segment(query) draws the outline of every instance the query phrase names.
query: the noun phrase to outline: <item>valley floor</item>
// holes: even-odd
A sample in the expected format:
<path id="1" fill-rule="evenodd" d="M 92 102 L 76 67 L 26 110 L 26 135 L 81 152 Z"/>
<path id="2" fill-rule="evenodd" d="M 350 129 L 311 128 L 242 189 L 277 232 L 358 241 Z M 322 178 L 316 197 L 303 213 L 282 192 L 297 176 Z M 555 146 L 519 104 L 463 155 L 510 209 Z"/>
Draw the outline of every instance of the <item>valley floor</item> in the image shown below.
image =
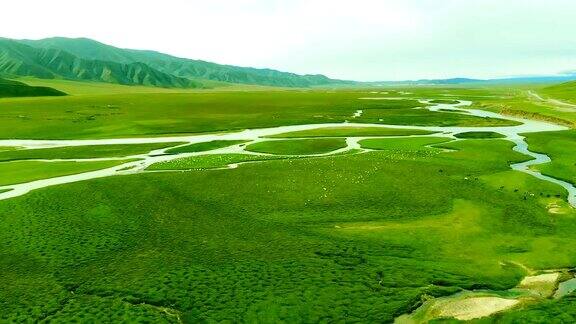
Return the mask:
<path id="1" fill-rule="evenodd" d="M 84 95 L 49 99 L 7 99 L 0 101 L 0 121 L 11 126 L 16 138 L 0 132 L 0 171 L 10 175 L 0 182 L 0 287 L 0 322 L 50 321 L 226 322 L 321 322 L 342 321 L 381 322 L 417 322 L 454 318 L 466 320 L 482 317 L 485 322 L 540 322 L 544 318 L 576 319 L 576 308 L 572 306 L 576 252 L 574 167 L 573 130 L 566 126 L 469 108 L 472 103 L 491 110 L 501 91 L 414 89 L 407 91 L 284 92 L 185 94 Z M 162 116 L 152 108 L 162 104 Z"/>

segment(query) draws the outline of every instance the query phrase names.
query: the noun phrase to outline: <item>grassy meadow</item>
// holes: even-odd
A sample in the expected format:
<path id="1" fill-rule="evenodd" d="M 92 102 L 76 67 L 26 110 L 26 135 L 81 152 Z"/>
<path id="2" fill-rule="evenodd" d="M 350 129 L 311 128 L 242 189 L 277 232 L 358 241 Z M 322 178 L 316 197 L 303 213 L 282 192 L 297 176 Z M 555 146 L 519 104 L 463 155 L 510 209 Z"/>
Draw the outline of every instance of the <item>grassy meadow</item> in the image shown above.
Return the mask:
<path id="1" fill-rule="evenodd" d="M 239 144 L 246 142 L 242 140 L 214 140 L 214 141 L 198 143 L 181 146 L 173 148 L 166 150 L 166 153 L 172 154 L 187 153 L 200 152 L 209 151 L 213 150 L 227 147 Z"/>
<path id="2" fill-rule="evenodd" d="M 152 151 L 183 144 L 175 142 L 173 143 L 143 144 L 123 144 L 73 146 L 49 148 L 35 149 L 17 149 L 5 151 L 0 151 L 0 162 L 22 160 L 77 159 L 104 158 L 124 157 L 133 155 L 146 154 Z"/>
<path id="3" fill-rule="evenodd" d="M 463 133 L 457 140 L 414 129 L 336 127 L 282 134 L 246 145 L 246 150 L 265 154 L 208 154 L 153 164 L 143 173 L 109 177 L 44 188 L 16 198 L 0 200 L 0 323 L 28 322 L 261 323 L 393 322 L 396 317 L 413 311 L 429 298 L 447 296 L 466 290 L 505 290 L 517 286 L 529 269 L 573 268 L 576 264 L 576 211 L 567 204 L 564 188 L 511 169 L 510 165 L 530 158 L 513 150 L 513 144 L 490 132 Z M 67 97 L 0 99 L 0 139 L 75 139 L 140 137 L 213 132 L 298 124 L 350 122 L 423 126 L 514 126 L 516 122 L 424 110 L 420 98 L 434 98 L 439 103 L 453 103 L 454 99 L 474 100 L 475 107 L 503 111 L 518 110 L 526 89 L 476 88 L 349 89 L 208 91 L 172 92 L 133 87 L 85 84 L 58 80 L 35 83 L 70 93 Z M 181 143 L 83 146 L 26 150 L 0 146 L 0 185 L 106 168 L 126 162 L 119 160 L 80 162 L 64 161 L 46 162 L 41 159 L 121 158 L 170 147 L 168 155 L 206 151 L 241 144 L 245 141 L 225 140 L 185 145 Z M 554 162 L 537 167 L 544 173 L 574 182 L 574 131 L 527 134 L 532 150 L 549 154 Z M 559 317 L 564 322 L 576 322 L 573 293 L 564 298 L 529 304 L 478 321 L 521 323 Z M 366 150 L 319 157 L 304 156 L 326 153 L 346 147 L 346 137 L 374 137 L 358 142 Z M 567 116 L 539 110 L 537 118 L 559 118 L 569 124 Z M 360 98 L 387 97 L 404 99 L 368 100 Z M 531 114 L 531 106 L 513 114 Z"/>
<path id="4" fill-rule="evenodd" d="M 425 130 L 411 129 L 399 129 L 379 127 L 326 127 L 324 128 L 292 132 L 269 136 L 271 138 L 303 138 L 326 137 L 362 137 L 385 136 L 399 136 L 422 135 L 428 135 L 433 133 Z"/>
<path id="5" fill-rule="evenodd" d="M 246 147 L 248 151 L 271 154 L 282 155 L 308 155 L 328 153 L 346 147 L 346 143 L 345 139 L 339 138 L 324 138 L 322 139 L 305 139 L 289 140 L 267 141 L 251 144 Z"/>
<path id="6" fill-rule="evenodd" d="M 0 139 L 85 139 L 154 136 L 208 132 L 241 130 L 249 128 L 256 128 L 315 123 L 335 123 L 348 121 L 367 123 L 430 126 L 479 126 L 516 124 L 509 121 L 454 114 L 441 114 L 424 109 L 412 109 L 424 106 L 416 100 L 363 100 L 359 98 L 376 96 L 363 90 L 324 91 L 320 90 L 288 91 L 213 91 L 181 93 L 120 93 L 71 95 L 63 97 L 21 98 L 10 98 L 0 99 L 0 122 L 4 127 L 0 128 Z M 352 117 L 357 110 L 365 111 L 360 117 Z"/>
<path id="7" fill-rule="evenodd" d="M 169 161 L 155 163 L 148 167 L 147 170 L 154 171 L 177 170 L 209 169 L 225 168 L 233 164 L 252 162 L 258 162 L 281 159 L 287 158 L 283 156 L 265 155 L 233 154 L 207 154 L 209 155 L 204 155 L 187 158 L 181 158 Z"/>
<path id="8" fill-rule="evenodd" d="M 4 162 L 0 163 L 0 174 L 2 174 L 0 181 L 0 186 L 16 184 L 38 180 L 82 173 L 116 166 L 127 162 L 131 160 L 112 160 L 110 161 L 98 161 L 80 162 L 66 161 L 52 162 L 30 161 L 22 161 Z"/>
<path id="9" fill-rule="evenodd" d="M 504 138 L 505 136 L 501 134 L 494 132 L 462 132 L 464 133 L 455 134 L 455 137 L 463 139 L 478 139 L 497 138 Z"/>
<path id="10" fill-rule="evenodd" d="M 399 147 L 394 153 L 379 151 L 357 155 L 277 161 L 245 165 L 233 170 L 198 171 L 113 177 L 51 188 L 0 203 L 0 235 L 4 245 L 0 266 L 3 284 L 3 320 L 95 320 L 116 321 L 129 318 L 153 321 L 251 321 L 329 321 L 347 318 L 352 321 L 391 321 L 395 317 L 412 309 L 423 294 L 437 296 L 472 288 L 501 289 L 514 286 L 523 275 L 521 267 L 498 265 L 502 261 L 515 261 L 537 269 L 572 265 L 576 256 L 560 247 L 575 243 L 574 224 L 568 215 L 551 217 L 545 208 L 548 197 L 537 195 L 526 200 L 524 191 L 504 190 L 483 177 L 508 170 L 508 162 L 523 160 L 502 140 L 483 140 L 476 142 L 463 141 L 450 146 L 459 150 L 431 155 L 404 154 Z M 526 190 L 562 196 L 562 189 L 535 180 Z"/>
<path id="11" fill-rule="evenodd" d="M 552 162 L 534 167 L 544 174 L 575 184 L 576 184 L 576 130 L 569 130 L 560 132 L 546 132 L 527 135 L 527 142 L 534 151 L 546 154 L 551 157 Z"/>

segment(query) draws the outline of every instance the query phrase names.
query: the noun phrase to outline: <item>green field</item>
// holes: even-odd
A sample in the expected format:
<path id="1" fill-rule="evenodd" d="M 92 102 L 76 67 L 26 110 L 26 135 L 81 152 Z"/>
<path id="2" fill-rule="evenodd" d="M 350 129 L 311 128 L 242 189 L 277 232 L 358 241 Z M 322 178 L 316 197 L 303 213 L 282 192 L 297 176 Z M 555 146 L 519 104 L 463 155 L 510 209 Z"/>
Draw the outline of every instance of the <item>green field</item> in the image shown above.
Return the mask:
<path id="1" fill-rule="evenodd" d="M 510 88 L 488 89 L 488 93 L 493 97 L 478 98 L 474 105 L 481 109 L 494 111 L 503 113 L 508 115 L 542 120 L 573 127 L 576 125 L 576 109 L 561 105 L 553 101 L 543 101 L 536 98 L 533 94 L 543 97 L 544 100 L 555 98 L 571 103 L 567 98 L 576 96 L 574 92 L 562 91 L 562 95 L 554 97 L 557 93 L 551 92 L 549 88 L 540 86 L 529 90 L 522 88 Z"/>
<path id="2" fill-rule="evenodd" d="M 115 161 L 81 162 L 48 162 L 26 161 L 4 162 L 0 163 L 0 174 L 4 175 L 0 179 L 0 185 L 7 185 L 33 181 L 38 180 L 76 174 L 108 168 L 128 162 L 128 160 L 118 160 Z"/>
<path id="3" fill-rule="evenodd" d="M 77 146 L 29 149 L 0 144 L 0 186 L 103 169 L 127 162 L 124 158 L 166 148 L 168 154 L 151 157 L 146 170 L 128 169 L 118 175 L 43 188 L 0 202 L 0 323 L 22 322 L 255 323 L 330 323 L 335 322 L 390 323 L 400 316 L 414 311 L 426 300 L 466 291 L 502 292 L 515 287 L 533 270 L 572 269 L 576 266 L 576 211 L 567 203 L 567 191 L 560 186 L 511 169 L 509 165 L 531 159 L 513 150 L 514 145 L 497 133 L 485 131 L 448 134 L 408 128 L 345 126 L 283 133 L 255 139 L 235 138 L 235 131 L 277 126 L 350 122 L 418 126 L 512 126 L 520 123 L 463 114 L 428 111 L 417 99 L 435 99 L 437 103 L 453 104 L 457 100 L 473 100 L 475 107 L 570 124 L 570 115 L 528 105 L 527 88 L 418 87 L 407 89 L 348 89 L 209 91 L 146 88 L 52 80 L 36 81 L 71 94 L 65 97 L 0 99 L 0 139 L 83 139 L 201 135 L 222 131 L 226 135 L 198 143 L 192 138 L 185 142 Z M 576 138 L 574 130 L 524 134 L 531 149 L 551 156 L 553 162 L 533 167 L 553 177 L 576 183 Z M 480 319 L 476 323 L 525 323 L 556 319 L 567 323 L 576 321 L 573 293 L 560 299 L 534 299 L 508 311 Z M 245 143 L 246 154 L 215 154 L 210 151 Z M 361 148 L 330 155 L 357 137 Z M 385 97 L 406 99 L 368 100 L 359 98 Z M 82 162 L 62 161 L 68 159 L 88 159 Z M 116 160 L 92 161 L 90 157 Z"/>
<path id="4" fill-rule="evenodd" d="M 465 133 L 460 133 L 455 135 L 455 137 L 462 139 L 480 139 L 499 138 L 504 138 L 505 136 L 501 134 L 494 132 L 463 132 Z"/>
<path id="5" fill-rule="evenodd" d="M 246 149 L 253 152 L 281 155 L 307 155 L 328 153 L 346 147 L 346 143 L 344 139 L 338 138 L 327 138 L 325 139 L 310 139 L 288 140 L 284 140 L 266 141 L 248 145 Z"/>
<path id="6" fill-rule="evenodd" d="M 214 140 L 216 141 L 205 142 L 192 144 L 178 147 L 166 150 L 166 153 L 172 154 L 187 153 L 208 151 L 227 147 L 238 144 L 244 143 L 246 141 L 238 140 Z"/>
<path id="7" fill-rule="evenodd" d="M 428 135 L 433 133 L 429 131 L 413 129 L 399 129 L 379 127 L 327 127 L 323 128 L 309 130 L 298 131 L 269 136 L 271 138 L 303 138 L 326 137 L 361 137 L 384 136 L 399 136 L 422 135 Z"/>
<path id="8" fill-rule="evenodd" d="M 576 95 L 575 97 L 576 89 L 576 80 L 571 82 L 563 83 L 558 85 L 554 85 L 546 87 L 541 91 L 546 97 L 555 99 L 564 100 L 570 104 L 576 104 Z"/>
<path id="9" fill-rule="evenodd" d="M 514 122 L 454 114 L 444 114 L 416 108 L 423 105 L 414 100 L 359 100 L 365 94 L 360 91 L 342 91 L 337 93 L 318 91 L 280 91 L 167 93 L 114 94 L 82 95 L 48 98 L 9 98 L 0 100 L 0 122 L 4 127 L 0 128 L 0 138 L 41 139 L 76 139 L 153 136 L 236 130 L 298 124 L 343 122 L 350 119 L 356 110 L 363 109 L 365 114 L 353 120 L 356 122 L 369 123 L 428 126 L 469 126 L 510 125 Z"/>
<path id="10" fill-rule="evenodd" d="M 483 287 L 495 290 L 514 286 L 522 275 L 521 268 L 498 266 L 500 260 L 516 261 L 537 268 L 571 265 L 570 254 L 558 253 L 558 247 L 574 243 L 571 217 L 550 218 L 539 195 L 524 201 L 520 192 L 498 190 L 480 177 L 507 170 L 509 160 L 519 160 L 504 142 L 480 141 L 470 145 L 459 143 L 459 151 L 419 157 L 375 153 L 327 158 L 268 162 L 242 166 L 235 170 L 142 175 L 101 179 L 43 190 L 0 204 L 4 219 L 0 226 L 0 235 L 12 234 L 4 242 L 2 272 L 10 302 L 2 304 L 4 319 L 44 318 L 42 314 L 50 314 L 47 320 L 84 319 L 118 320 L 136 316 L 142 320 L 176 320 L 170 313 L 179 314 L 184 321 L 295 320 L 320 321 L 347 317 L 352 320 L 387 321 L 410 309 L 420 294 L 446 295 L 464 288 Z M 561 194 L 560 189 L 535 180 L 530 189 Z M 130 192 L 131 200 L 124 200 L 123 192 Z M 154 200 L 153 206 L 141 203 Z"/>
<path id="11" fill-rule="evenodd" d="M 376 150 L 383 150 L 396 151 L 404 154 L 414 152 L 432 152 L 437 153 L 441 151 L 429 146 L 431 145 L 443 143 L 448 141 L 451 139 L 438 137 L 423 137 L 421 138 L 410 138 L 406 139 L 402 138 L 398 139 L 367 139 L 360 141 L 361 146 L 364 148 Z"/>
<path id="12" fill-rule="evenodd" d="M 178 145 L 182 143 L 160 143 L 158 144 L 132 144 L 98 145 L 75 146 L 25 150 L 27 149 L 0 151 L 0 162 L 6 161 L 25 160 L 54 159 L 80 159 L 101 158 L 122 157 L 141 154 L 146 154 L 151 151 Z"/>
<path id="13" fill-rule="evenodd" d="M 544 174 L 576 184 L 576 131 L 574 130 L 559 132 L 551 132 L 532 134 L 527 135 L 527 141 L 534 151 L 546 154 L 551 157 L 552 162 L 536 167 Z"/>
<path id="14" fill-rule="evenodd" d="M 222 168 L 232 164 L 273 160 L 286 158 L 281 156 L 263 155 L 233 154 L 212 154 L 208 155 L 204 155 L 187 158 L 180 158 L 172 161 L 156 163 L 147 168 L 152 171 L 164 170 L 182 170 L 205 169 Z"/>
<path id="15" fill-rule="evenodd" d="M 442 99 L 435 99 L 430 101 L 431 103 L 440 104 L 456 104 L 460 102 L 456 100 Z"/>

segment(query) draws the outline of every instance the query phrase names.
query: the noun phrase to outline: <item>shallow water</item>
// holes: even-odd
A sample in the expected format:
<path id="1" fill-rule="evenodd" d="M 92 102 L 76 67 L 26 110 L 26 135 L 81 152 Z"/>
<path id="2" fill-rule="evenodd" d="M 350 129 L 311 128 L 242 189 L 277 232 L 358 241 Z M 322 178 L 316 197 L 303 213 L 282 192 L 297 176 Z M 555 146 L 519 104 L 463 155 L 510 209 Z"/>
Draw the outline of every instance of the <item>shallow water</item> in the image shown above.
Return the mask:
<path id="1" fill-rule="evenodd" d="M 563 282 L 559 284 L 558 288 L 555 293 L 553 297 L 557 299 L 565 296 L 571 293 L 576 290 L 576 278 L 574 278 Z"/>
<path id="2" fill-rule="evenodd" d="M 557 269 L 543 272 L 537 275 L 532 274 L 525 277 L 516 287 L 503 291 L 478 290 L 474 291 L 463 291 L 452 295 L 428 300 L 410 314 L 402 315 L 395 319 L 395 324 L 406 324 L 425 323 L 437 318 L 455 318 L 461 320 L 470 320 L 489 316 L 499 312 L 504 311 L 526 302 L 543 301 L 552 296 L 559 298 L 571 292 L 576 289 L 576 279 L 567 280 L 558 284 L 558 289 L 555 288 L 562 273 L 566 273 L 567 269 Z"/>
<path id="3" fill-rule="evenodd" d="M 353 123 L 348 122 L 342 123 L 318 124 L 295 125 L 256 129 L 248 129 L 243 131 L 214 134 L 144 138 L 103 139 L 93 140 L 0 140 L 0 146 L 14 146 L 26 149 L 35 149 L 74 146 L 181 142 L 186 143 L 178 146 L 217 140 L 247 140 L 249 144 L 262 141 L 279 140 L 264 137 L 291 132 L 323 128 L 338 127 L 377 127 L 401 129 L 415 129 L 431 131 L 437 133 L 428 136 L 440 136 L 454 138 L 454 134 L 473 131 L 489 131 L 501 133 L 510 141 L 516 144 L 514 150 L 535 158 L 530 161 L 511 165 L 512 169 L 526 173 L 536 177 L 559 185 L 567 190 L 569 203 L 576 208 L 576 187 L 569 183 L 543 175 L 529 168 L 535 165 L 550 162 L 550 158 L 543 154 L 534 153 L 529 150 L 522 133 L 566 130 L 566 127 L 544 122 L 502 115 L 497 113 L 467 108 L 473 103 L 469 101 L 460 101 L 455 104 L 430 104 L 430 100 L 419 100 L 424 105 L 429 105 L 427 109 L 441 113 L 446 111 L 463 113 L 479 117 L 504 119 L 518 122 L 522 125 L 512 126 L 484 127 L 455 127 L 417 126 Z M 124 157 L 120 159 L 134 158 L 140 160 L 105 169 L 73 175 L 59 177 L 0 187 L 0 200 L 7 199 L 23 195 L 33 190 L 63 184 L 117 175 L 130 174 L 145 172 L 146 168 L 155 163 L 169 161 L 182 158 L 210 154 L 221 154 L 238 153 L 260 155 L 264 154 L 245 151 L 245 143 L 210 151 L 172 155 L 164 154 L 169 148 L 157 150 L 145 154 Z M 359 140 L 370 138 L 398 138 L 398 136 L 379 136 L 377 137 L 350 137 L 346 139 L 347 147 L 328 153 L 310 156 L 325 156 L 360 149 Z M 71 159 L 66 161 L 94 161 L 111 160 L 115 158 L 98 158 L 94 159 Z M 359 99 L 370 100 L 389 100 L 395 98 L 369 97 Z M 362 110 L 357 110 L 352 117 L 358 117 L 362 116 Z M 11 191 L 1 192 L 8 189 Z"/>

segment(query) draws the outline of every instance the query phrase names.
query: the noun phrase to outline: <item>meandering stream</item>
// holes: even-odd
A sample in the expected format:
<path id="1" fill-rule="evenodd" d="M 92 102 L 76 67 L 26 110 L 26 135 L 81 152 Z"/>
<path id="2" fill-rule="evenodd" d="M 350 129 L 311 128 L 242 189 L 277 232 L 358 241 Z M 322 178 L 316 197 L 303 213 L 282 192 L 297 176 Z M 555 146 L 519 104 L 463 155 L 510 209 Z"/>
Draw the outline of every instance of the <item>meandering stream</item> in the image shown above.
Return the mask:
<path id="1" fill-rule="evenodd" d="M 576 187 L 570 183 L 547 176 L 530 168 L 535 165 L 551 162 L 547 155 L 531 152 L 524 138 L 521 134 L 525 133 L 549 131 L 560 131 L 568 128 L 545 122 L 507 116 L 498 113 L 466 108 L 473 103 L 469 101 L 462 101 L 452 104 L 431 104 L 431 100 L 419 100 L 428 110 L 446 113 L 460 113 L 480 117 L 503 119 L 522 123 L 516 126 L 478 127 L 405 126 L 401 125 L 355 123 L 348 122 L 342 123 L 296 125 L 256 129 L 248 129 L 243 131 L 226 133 L 183 136 L 174 136 L 147 138 L 134 138 L 87 140 L 0 140 L 0 146 L 13 147 L 19 147 L 23 149 L 33 149 L 76 146 L 124 144 L 165 143 L 182 142 L 186 145 L 217 140 L 246 140 L 249 144 L 270 139 L 264 137 L 291 132 L 333 127 L 377 127 L 401 129 L 416 129 L 430 131 L 436 133 L 428 136 L 441 136 L 455 139 L 454 135 L 463 132 L 496 132 L 504 135 L 506 139 L 516 144 L 514 150 L 535 158 L 529 161 L 511 165 L 511 168 L 559 185 L 566 189 L 568 193 L 568 202 L 576 208 Z M 245 145 L 236 145 L 225 148 L 217 149 L 210 151 L 172 155 L 165 154 L 166 149 L 157 150 L 144 154 L 124 157 L 120 159 L 138 159 L 138 161 L 129 162 L 111 168 L 71 175 L 52 178 L 5 186 L 0 186 L 0 200 L 12 198 L 27 194 L 31 191 L 52 186 L 105 177 L 146 172 L 146 168 L 155 163 L 188 157 L 210 154 L 228 154 L 232 153 L 259 154 L 244 150 Z M 355 149 L 360 149 L 359 141 L 369 137 L 350 137 L 346 139 L 347 147 L 320 156 L 336 154 Z M 93 159 L 68 159 L 65 161 L 94 161 L 111 160 L 115 158 L 97 158 Z M 367 100 L 391 100 L 386 97 L 360 98 Z M 351 118 L 361 117 L 362 110 L 357 110 Z"/>
<path id="2" fill-rule="evenodd" d="M 228 154 L 237 153 L 257 155 L 264 155 L 244 150 L 246 145 L 262 141 L 279 140 L 265 137 L 292 132 L 333 127 L 376 127 L 400 129 L 414 129 L 430 131 L 434 134 L 417 136 L 429 136 L 450 138 L 456 140 L 455 134 L 466 132 L 497 132 L 515 144 L 514 150 L 534 158 L 528 161 L 510 165 L 513 169 L 561 186 L 569 193 L 567 199 L 571 206 L 576 207 L 576 187 L 567 182 L 544 175 L 530 167 L 552 161 L 547 155 L 530 151 L 524 137 L 520 134 L 535 132 L 567 130 L 566 127 L 545 122 L 508 116 L 497 113 L 467 108 L 473 103 L 469 101 L 459 101 L 453 104 L 431 104 L 432 100 L 419 100 L 427 109 L 441 113 L 460 113 L 480 117 L 503 119 L 522 123 L 516 126 L 471 127 L 404 126 L 400 125 L 351 123 L 353 122 L 322 124 L 293 125 L 214 134 L 144 138 L 84 140 L 0 140 L 0 147 L 18 147 L 22 149 L 37 149 L 75 146 L 127 144 L 164 143 L 182 142 L 179 146 L 218 140 L 243 140 L 248 143 L 208 151 L 171 155 L 165 153 L 169 148 L 152 151 L 148 153 L 118 158 L 73 159 L 35 160 L 39 161 L 95 161 L 137 159 L 111 168 L 5 186 L 0 186 L 0 200 L 8 199 L 24 195 L 34 190 L 52 186 L 105 177 L 157 171 L 145 171 L 151 164 L 183 158 L 211 154 Z M 558 299 L 576 289 L 576 278 L 558 283 L 559 271 L 553 277 L 550 273 L 526 277 L 517 288 L 512 289 L 505 294 L 516 294 L 514 298 L 499 296 L 505 292 L 466 291 L 450 296 L 429 300 L 412 313 L 397 318 L 398 323 L 417 323 L 440 317 L 455 317 L 463 320 L 487 316 L 513 307 L 526 300 L 534 300 L 536 294 L 542 293 L 535 287 L 541 287 L 543 281 L 548 290 L 544 293 Z M 346 137 L 346 147 L 332 152 L 309 156 L 325 156 L 343 153 L 351 150 L 370 151 L 361 148 L 359 141 L 368 138 L 404 138 L 408 136 L 376 136 L 372 137 Z M 357 110 L 350 118 L 355 119 L 362 116 L 363 110 Z M 370 100 L 388 100 L 392 98 L 371 97 L 359 99 Z M 178 172 L 176 171 L 158 171 L 162 172 Z M 538 283 L 533 287 L 532 282 Z"/>

